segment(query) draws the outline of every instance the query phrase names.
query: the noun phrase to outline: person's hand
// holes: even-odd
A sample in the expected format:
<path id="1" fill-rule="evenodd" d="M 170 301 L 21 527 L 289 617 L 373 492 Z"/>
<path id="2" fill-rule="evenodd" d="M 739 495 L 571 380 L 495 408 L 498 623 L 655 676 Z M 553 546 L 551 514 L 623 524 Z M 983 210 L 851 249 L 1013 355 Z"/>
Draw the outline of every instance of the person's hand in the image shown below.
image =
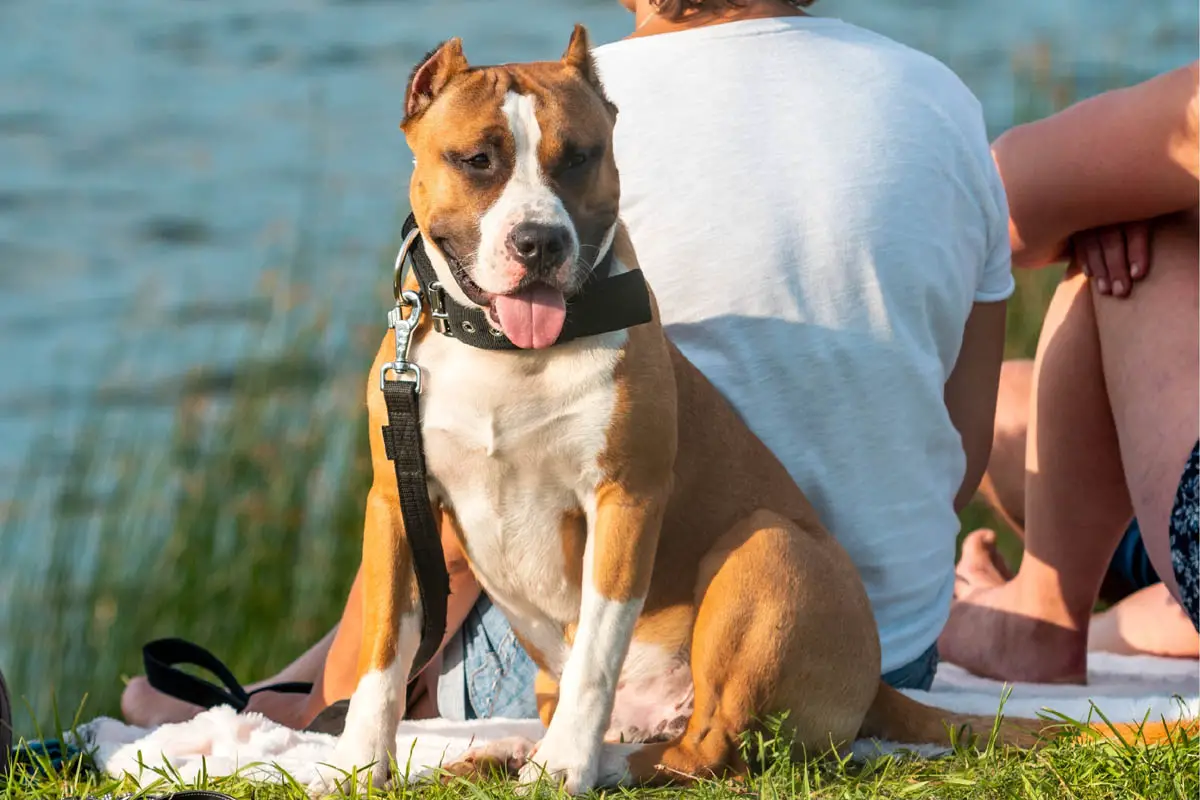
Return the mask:
<path id="1" fill-rule="evenodd" d="M 1126 298 L 1132 291 L 1133 283 L 1145 277 L 1149 268 L 1149 242 L 1150 224 L 1147 220 L 1091 229 L 1077 233 L 1072 237 L 1070 245 L 1076 262 L 1095 285 L 1100 294 Z"/>

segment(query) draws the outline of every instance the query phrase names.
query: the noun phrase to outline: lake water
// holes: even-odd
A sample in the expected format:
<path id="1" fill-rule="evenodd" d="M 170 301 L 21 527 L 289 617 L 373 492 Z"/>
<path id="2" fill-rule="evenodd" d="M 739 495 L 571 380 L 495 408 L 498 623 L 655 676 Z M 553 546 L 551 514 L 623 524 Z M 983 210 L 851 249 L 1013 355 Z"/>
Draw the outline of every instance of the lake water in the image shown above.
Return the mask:
<path id="1" fill-rule="evenodd" d="M 100 389 L 104 406 L 125 422 L 109 429 L 110 436 L 144 435 L 147 423 L 168 413 L 178 376 L 198 365 L 227 368 L 261 335 L 261 320 L 270 311 L 259 289 L 265 277 L 290 267 L 330 304 L 334 338 L 364 325 L 378 326 L 390 275 L 387 257 L 404 206 L 410 158 L 397 128 L 407 75 L 418 58 L 441 39 L 461 34 L 473 62 L 558 57 L 576 20 L 588 24 L 597 43 L 621 37 L 632 22 L 615 0 L 328 0 L 189 2 L 182 0 L 0 0 L 0 394 L 0 503 L 38 436 L 51 433 L 37 451 L 59 456 Z M 1196 1 L 1038 0 L 822 0 L 813 11 L 864 25 L 932 53 L 953 67 L 983 100 L 993 134 L 1017 119 L 1047 113 L 1055 101 L 1141 79 L 1198 57 Z M 1035 96 L 1033 84 L 1056 86 Z"/>

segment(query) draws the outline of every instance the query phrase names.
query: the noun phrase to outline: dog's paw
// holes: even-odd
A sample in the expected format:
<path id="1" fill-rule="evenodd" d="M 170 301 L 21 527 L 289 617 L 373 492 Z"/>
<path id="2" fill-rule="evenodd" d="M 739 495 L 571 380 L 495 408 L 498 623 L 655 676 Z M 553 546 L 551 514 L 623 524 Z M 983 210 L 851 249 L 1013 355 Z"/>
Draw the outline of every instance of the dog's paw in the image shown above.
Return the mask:
<path id="1" fill-rule="evenodd" d="M 456 760 L 442 768 L 446 777 L 473 776 L 486 777 L 492 774 L 498 774 L 510 777 L 518 776 L 521 770 L 527 763 L 536 746 L 535 742 L 527 738 L 514 736 L 492 741 L 469 750 Z"/>
<path id="2" fill-rule="evenodd" d="M 575 740 L 546 737 L 536 746 L 519 772 L 519 781 L 524 786 L 529 787 L 543 781 L 553 786 L 559 787 L 569 795 L 581 795 L 595 788 L 599 767 L 599 752 L 589 752 Z"/>
<path id="3" fill-rule="evenodd" d="M 365 793 L 369 787 L 383 789 L 388 781 L 390 760 L 386 752 L 370 755 L 357 752 L 351 752 L 351 748 L 343 748 L 340 743 L 329 762 L 317 764 L 315 768 L 316 776 L 307 787 L 310 798 L 318 800 L 340 794 L 347 795 Z"/>

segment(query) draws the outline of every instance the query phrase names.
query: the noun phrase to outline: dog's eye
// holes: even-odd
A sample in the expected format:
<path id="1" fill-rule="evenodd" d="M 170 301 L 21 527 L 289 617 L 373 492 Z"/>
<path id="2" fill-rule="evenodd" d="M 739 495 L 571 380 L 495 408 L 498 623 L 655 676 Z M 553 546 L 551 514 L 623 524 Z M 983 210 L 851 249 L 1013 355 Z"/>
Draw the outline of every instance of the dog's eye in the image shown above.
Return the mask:
<path id="1" fill-rule="evenodd" d="M 587 154 L 583 152 L 576 152 L 571 154 L 566 161 L 565 166 L 568 169 L 578 168 L 587 162 L 588 158 Z"/>
<path id="2" fill-rule="evenodd" d="M 485 170 L 491 167 L 491 162 L 490 157 L 485 153 L 481 152 L 466 158 L 462 159 L 462 162 L 473 169 L 480 170 Z"/>

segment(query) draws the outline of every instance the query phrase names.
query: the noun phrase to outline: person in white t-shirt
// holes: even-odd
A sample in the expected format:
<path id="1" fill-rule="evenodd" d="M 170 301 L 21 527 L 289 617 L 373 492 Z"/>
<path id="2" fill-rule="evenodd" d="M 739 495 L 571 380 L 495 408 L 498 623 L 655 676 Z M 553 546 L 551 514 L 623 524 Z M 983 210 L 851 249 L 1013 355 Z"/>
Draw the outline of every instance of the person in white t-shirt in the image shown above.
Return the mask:
<path id="1" fill-rule="evenodd" d="M 953 596 L 957 512 L 973 495 L 988 461 L 1004 336 L 1005 302 L 1013 290 L 1006 198 L 990 152 L 980 105 L 954 74 L 935 59 L 851 24 L 804 14 L 805 0 L 621 0 L 636 16 L 631 37 L 596 49 L 595 58 L 608 95 L 619 109 L 615 146 L 622 187 L 621 211 L 673 342 L 707 375 L 786 466 L 854 560 L 869 591 L 882 640 L 884 678 L 897 687 L 928 688 L 937 665 L 936 644 Z M 480 595 L 465 568 L 456 573 L 450 635 L 427 709 L 452 718 L 534 716 L 533 668 L 499 611 Z M 326 666 L 303 717 L 352 692 L 360 609 L 351 601 L 340 629 L 304 658 Z"/>

